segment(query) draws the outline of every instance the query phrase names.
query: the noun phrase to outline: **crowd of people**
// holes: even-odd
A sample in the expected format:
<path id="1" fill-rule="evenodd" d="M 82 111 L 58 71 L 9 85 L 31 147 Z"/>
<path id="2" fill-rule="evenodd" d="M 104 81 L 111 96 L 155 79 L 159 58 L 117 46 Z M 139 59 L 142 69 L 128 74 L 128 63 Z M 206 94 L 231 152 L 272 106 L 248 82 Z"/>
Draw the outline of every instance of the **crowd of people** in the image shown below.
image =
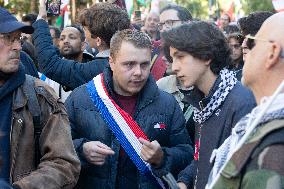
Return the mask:
<path id="1" fill-rule="evenodd" d="M 55 27 L 48 25 L 45 0 L 39 0 L 39 14 L 26 14 L 20 23 L 7 9 L 0 8 L 0 188 L 8 189 L 146 189 L 171 188 L 175 189 L 284 188 L 284 93 L 284 12 L 276 13 L 264 11 L 253 12 L 233 23 L 228 14 L 222 14 L 219 24 L 194 18 L 186 8 L 173 4 L 166 5 L 160 12 L 149 11 L 143 24 L 131 21 L 125 9 L 114 4 L 101 2 L 84 9 L 78 15 L 78 23 L 67 26 L 61 31 Z"/>

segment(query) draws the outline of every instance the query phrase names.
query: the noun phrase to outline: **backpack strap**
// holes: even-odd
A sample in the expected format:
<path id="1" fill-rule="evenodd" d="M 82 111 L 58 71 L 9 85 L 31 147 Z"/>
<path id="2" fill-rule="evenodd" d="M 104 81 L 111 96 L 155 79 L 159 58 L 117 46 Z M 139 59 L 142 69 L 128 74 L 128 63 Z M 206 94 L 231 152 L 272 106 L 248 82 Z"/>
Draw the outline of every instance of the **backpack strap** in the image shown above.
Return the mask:
<path id="1" fill-rule="evenodd" d="M 40 114 L 41 112 L 35 89 L 35 81 L 34 83 L 35 78 L 31 76 L 27 75 L 26 76 L 26 81 L 25 81 L 23 86 L 23 90 L 27 98 L 28 109 L 32 115 L 33 119 L 34 131 L 35 151 L 35 168 L 39 164 L 41 155 L 40 154 L 39 140 L 41 133 L 42 129 L 41 122 Z"/>

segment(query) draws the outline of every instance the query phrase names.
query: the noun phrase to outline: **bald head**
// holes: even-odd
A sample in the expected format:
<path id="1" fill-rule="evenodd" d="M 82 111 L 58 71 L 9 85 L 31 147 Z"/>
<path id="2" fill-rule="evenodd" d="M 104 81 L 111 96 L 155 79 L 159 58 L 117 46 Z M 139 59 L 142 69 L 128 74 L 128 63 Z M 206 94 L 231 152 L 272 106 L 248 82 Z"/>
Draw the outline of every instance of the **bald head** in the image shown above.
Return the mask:
<path id="1" fill-rule="evenodd" d="M 243 68 L 243 80 L 244 84 L 248 86 L 253 92 L 255 96 L 258 103 L 262 97 L 267 96 L 271 96 L 276 89 L 279 85 L 284 79 L 284 21 L 284 12 L 273 15 L 266 20 L 263 24 L 260 29 L 255 36 L 254 45 L 250 51 L 247 55 L 246 61 Z"/>
<path id="2" fill-rule="evenodd" d="M 278 42 L 283 48 L 284 42 L 284 12 L 280 12 L 280 13 L 275 14 L 268 18 L 263 24 L 256 36 L 261 37 L 265 37 L 265 39 L 268 39 L 272 41 Z"/>

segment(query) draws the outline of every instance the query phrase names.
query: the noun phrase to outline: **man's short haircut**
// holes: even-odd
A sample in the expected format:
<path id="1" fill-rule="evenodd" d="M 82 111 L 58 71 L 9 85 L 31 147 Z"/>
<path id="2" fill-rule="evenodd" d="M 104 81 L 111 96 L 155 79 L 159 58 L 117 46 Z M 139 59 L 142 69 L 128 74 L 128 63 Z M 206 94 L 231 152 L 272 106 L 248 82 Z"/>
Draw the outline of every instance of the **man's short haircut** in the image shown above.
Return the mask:
<path id="1" fill-rule="evenodd" d="M 107 3 L 97 3 L 92 6 L 89 9 L 87 16 L 89 16 L 87 20 L 86 21 L 87 26 L 93 38 L 95 37 L 99 37 L 105 42 L 108 47 L 110 46 L 110 40 L 117 30 L 118 31 L 130 28 L 130 20 L 126 11 L 122 9 L 118 6 L 113 4 Z"/>
<path id="2" fill-rule="evenodd" d="M 88 24 L 88 20 L 90 16 L 89 17 L 90 13 L 90 12 L 88 8 L 85 8 L 83 9 L 79 12 L 78 21 L 83 27 L 90 25 Z"/>
<path id="3" fill-rule="evenodd" d="M 255 35 L 257 35 L 256 34 L 262 25 L 264 21 L 268 18 L 274 14 L 272 12 L 264 11 L 258 11 L 256 12 L 250 13 L 248 16 L 240 18 L 238 21 L 238 24 L 243 35 L 249 35 L 247 34 Z"/>
<path id="4" fill-rule="evenodd" d="M 170 5 L 165 6 L 160 12 L 161 15 L 164 11 L 169 10 L 173 10 L 177 11 L 177 15 L 180 20 L 183 21 L 191 21 L 193 19 L 192 16 L 192 15 L 189 10 L 184 7 L 172 4 L 168 4 Z"/>
<path id="5" fill-rule="evenodd" d="M 192 56 L 201 60 L 207 61 L 211 59 L 210 68 L 214 74 L 218 75 L 221 70 L 225 67 L 231 64 L 231 60 L 230 53 L 231 55 L 230 49 L 224 34 L 220 31 L 218 27 L 204 21 L 193 21 L 193 22 L 179 26 L 163 33 L 162 34 L 162 38 L 164 39 L 165 55 L 171 63 L 172 61 L 169 55 L 169 46 L 177 49 L 188 53 Z"/>
<path id="6" fill-rule="evenodd" d="M 81 25 L 79 24 L 73 24 L 69 26 L 67 26 L 64 28 L 71 27 L 76 28 L 80 33 L 81 34 L 80 37 L 82 42 L 84 42 L 86 38 L 85 33 Z"/>
<path id="7" fill-rule="evenodd" d="M 28 22 L 32 24 L 31 25 L 37 20 L 37 14 L 31 13 L 26 15 L 25 14 L 22 18 L 23 23 L 24 22 Z"/>
<path id="8" fill-rule="evenodd" d="M 60 29 L 54 26 L 49 26 L 49 30 L 50 29 L 54 30 L 55 36 L 55 38 L 60 38 L 61 31 L 60 30 Z"/>
<path id="9" fill-rule="evenodd" d="M 111 40 L 110 45 L 110 56 L 113 58 L 115 58 L 121 47 L 122 41 L 129 42 L 138 48 L 147 48 L 151 50 L 152 49 L 152 45 L 150 37 L 145 33 L 137 30 L 128 29 L 124 29 L 126 30 L 119 31 L 115 33 Z"/>

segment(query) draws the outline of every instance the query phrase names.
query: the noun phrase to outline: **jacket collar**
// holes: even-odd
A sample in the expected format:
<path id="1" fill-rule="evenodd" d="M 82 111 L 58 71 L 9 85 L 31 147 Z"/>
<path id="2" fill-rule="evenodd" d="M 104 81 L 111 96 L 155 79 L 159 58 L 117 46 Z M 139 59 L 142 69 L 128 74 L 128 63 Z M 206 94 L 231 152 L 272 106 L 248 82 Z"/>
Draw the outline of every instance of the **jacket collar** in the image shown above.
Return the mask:
<path id="1" fill-rule="evenodd" d="M 23 84 L 25 80 L 25 73 L 24 66 L 20 63 L 18 71 L 13 74 L 4 84 L 4 85 L 0 87 L 0 100 L 2 100 L 5 96 L 10 95 L 11 95 L 12 92 L 16 90 L 19 86 Z"/>
<path id="2" fill-rule="evenodd" d="M 97 54 L 96 57 L 97 58 L 108 58 L 110 55 L 110 50 L 108 49 L 103 51 L 102 51 Z"/>
<path id="3" fill-rule="evenodd" d="M 136 111 L 135 115 L 142 109 L 149 104 L 156 98 L 157 98 L 159 94 L 159 90 L 157 86 L 155 81 L 151 75 L 149 75 L 149 77 L 145 85 L 142 89 L 138 95 L 138 98 L 136 107 Z M 103 75 L 104 73 L 104 82 L 107 89 L 107 90 L 112 98 L 117 102 L 117 101 L 115 98 L 113 87 L 112 72 L 109 66 L 107 66 L 104 70 Z"/>
<path id="4" fill-rule="evenodd" d="M 23 87 L 21 85 L 18 89 L 17 87 L 17 91 L 16 89 L 13 95 L 13 104 L 12 109 L 13 111 L 19 109 L 23 107 L 27 104 L 27 99 L 23 91 Z"/>
<path id="5" fill-rule="evenodd" d="M 204 109 L 201 107 L 205 107 L 210 101 L 210 100 L 215 92 L 218 88 L 219 85 L 221 81 L 221 79 L 220 74 L 215 81 L 212 87 L 209 92 L 208 96 L 205 96 L 203 92 L 202 92 L 196 87 L 193 89 L 189 96 L 185 96 L 185 101 L 189 102 L 192 105 L 196 108 L 200 109 L 198 110 Z"/>
<path id="6" fill-rule="evenodd" d="M 24 66 L 21 64 L 20 63 L 18 72 L 17 72 L 8 80 L 6 82 L 0 89 L 4 91 L 5 92 L 1 92 L 0 97 L 1 99 L 1 95 L 3 97 L 6 95 L 12 95 L 13 93 L 13 102 L 12 109 L 14 110 L 24 106 L 27 102 L 27 100 L 23 92 L 22 87 L 22 86 L 25 81 L 25 77 L 26 79 L 25 73 Z"/>

